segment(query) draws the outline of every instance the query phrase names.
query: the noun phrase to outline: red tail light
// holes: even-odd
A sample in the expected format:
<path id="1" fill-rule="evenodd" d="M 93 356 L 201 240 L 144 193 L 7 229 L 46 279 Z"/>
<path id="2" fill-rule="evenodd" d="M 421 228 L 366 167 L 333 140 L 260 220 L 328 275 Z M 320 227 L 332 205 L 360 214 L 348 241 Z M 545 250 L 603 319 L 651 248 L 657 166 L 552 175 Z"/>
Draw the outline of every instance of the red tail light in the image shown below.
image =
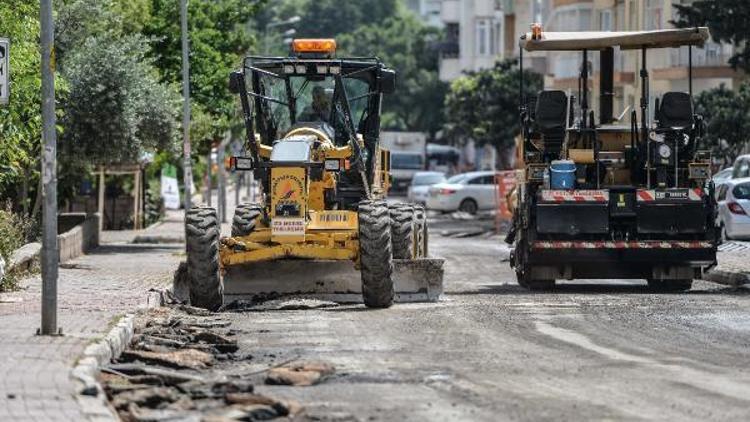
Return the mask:
<path id="1" fill-rule="evenodd" d="M 727 204 L 727 205 L 731 213 L 741 215 L 746 215 L 745 211 L 739 203 L 733 202 L 731 202 Z"/>
<path id="2" fill-rule="evenodd" d="M 455 189 L 445 188 L 441 188 L 439 192 L 439 194 L 444 195 L 450 195 L 455 193 L 456 191 Z"/>

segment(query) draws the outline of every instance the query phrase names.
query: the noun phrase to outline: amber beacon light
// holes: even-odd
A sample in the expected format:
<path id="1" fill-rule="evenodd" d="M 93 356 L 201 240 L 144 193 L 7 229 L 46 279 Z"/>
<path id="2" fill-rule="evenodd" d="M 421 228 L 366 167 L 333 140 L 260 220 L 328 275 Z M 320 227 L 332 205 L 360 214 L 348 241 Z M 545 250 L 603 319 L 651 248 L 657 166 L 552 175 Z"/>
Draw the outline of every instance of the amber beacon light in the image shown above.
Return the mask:
<path id="1" fill-rule="evenodd" d="M 292 44 L 292 48 L 295 53 L 317 53 L 334 54 L 336 50 L 336 41 L 333 39 L 295 39 Z"/>

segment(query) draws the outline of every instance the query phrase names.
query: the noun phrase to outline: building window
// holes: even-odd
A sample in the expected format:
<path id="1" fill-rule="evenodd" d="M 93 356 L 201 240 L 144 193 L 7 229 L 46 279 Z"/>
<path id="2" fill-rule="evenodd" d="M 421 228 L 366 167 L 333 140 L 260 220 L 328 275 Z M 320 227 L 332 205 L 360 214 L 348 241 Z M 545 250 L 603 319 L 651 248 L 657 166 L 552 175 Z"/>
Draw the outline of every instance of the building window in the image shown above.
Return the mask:
<path id="1" fill-rule="evenodd" d="M 663 0 L 646 0 L 645 19 L 646 26 L 646 30 L 653 30 L 662 29 L 663 25 L 662 23 L 663 15 Z"/>
<path id="2" fill-rule="evenodd" d="M 484 19 L 479 19 L 476 23 L 476 51 L 478 56 L 483 56 L 488 54 L 488 39 L 489 35 L 488 26 L 488 20 Z"/>
<path id="3" fill-rule="evenodd" d="M 602 31 L 613 31 L 612 20 L 612 10 L 602 10 L 599 14 L 599 29 Z"/>
<path id="4" fill-rule="evenodd" d="M 502 47 L 502 25 L 499 20 L 491 19 L 479 19 L 476 21 L 475 34 L 476 55 L 481 56 L 491 56 L 499 54 Z"/>

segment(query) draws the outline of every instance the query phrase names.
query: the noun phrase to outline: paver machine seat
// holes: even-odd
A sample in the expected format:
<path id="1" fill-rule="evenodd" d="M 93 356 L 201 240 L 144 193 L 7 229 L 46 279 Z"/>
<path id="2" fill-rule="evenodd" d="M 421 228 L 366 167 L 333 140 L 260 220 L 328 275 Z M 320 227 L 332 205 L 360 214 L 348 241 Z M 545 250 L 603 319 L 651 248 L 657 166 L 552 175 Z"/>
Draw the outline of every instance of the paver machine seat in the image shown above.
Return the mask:
<path id="1" fill-rule="evenodd" d="M 695 122 L 691 95 L 685 92 L 666 92 L 662 98 L 658 111 L 658 125 L 660 129 L 669 129 L 686 131 L 692 129 Z"/>
<path id="2" fill-rule="evenodd" d="M 567 96 L 563 91 L 557 90 L 544 90 L 539 92 L 536 104 L 534 126 L 535 131 L 541 134 L 542 138 L 544 151 L 544 156 L 549 159 L 557 159 L 560 155 L 565 137 L 567 118 L 568 100 Z"/>

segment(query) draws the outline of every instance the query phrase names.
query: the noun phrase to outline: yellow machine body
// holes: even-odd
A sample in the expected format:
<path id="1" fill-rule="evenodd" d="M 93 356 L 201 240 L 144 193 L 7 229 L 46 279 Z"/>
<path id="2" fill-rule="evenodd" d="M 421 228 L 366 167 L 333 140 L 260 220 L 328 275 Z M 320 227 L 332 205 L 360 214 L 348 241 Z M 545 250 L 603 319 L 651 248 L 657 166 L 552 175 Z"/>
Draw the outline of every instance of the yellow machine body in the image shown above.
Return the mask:
<path id="1" fill-rule="evenodd" d="M 281 165 L 268 168 L 270 175 L 269 192 L 265 192 L 266 200 L 263 217 L 249 235 L 223 238 L 220 247 L 220 261 L 222 268 L 256 262 L 288 258 L 328 260 L 350 260 L 357 264 L 359 255 L 358 230 L 358 216 L 356 211 L 326 209 L 325 193 L 336 188 L 336 172 L 323 169 L 322 177 L 312 178 L 310 166 L 291 166 Z M 347 168 L 352 152 L 351 146 L 335 147 L 326 135 L 316 129 L 302 127 L 291 131 L 280 143 L 297 136 L 309 136 L 317 138 L 317 143 L 310 142 L 310 155 L 312 162 L 321 164 L 328 160 L 338 160 L 341 168 Z M 373 197 L 383 198 L 389 189 L 389 154 L 388 150 L 378 149 L 375 180 L 371 187 Z M 274 148 L 261 143 L 257 137 L 260 155 L 270 159 Z"/>

